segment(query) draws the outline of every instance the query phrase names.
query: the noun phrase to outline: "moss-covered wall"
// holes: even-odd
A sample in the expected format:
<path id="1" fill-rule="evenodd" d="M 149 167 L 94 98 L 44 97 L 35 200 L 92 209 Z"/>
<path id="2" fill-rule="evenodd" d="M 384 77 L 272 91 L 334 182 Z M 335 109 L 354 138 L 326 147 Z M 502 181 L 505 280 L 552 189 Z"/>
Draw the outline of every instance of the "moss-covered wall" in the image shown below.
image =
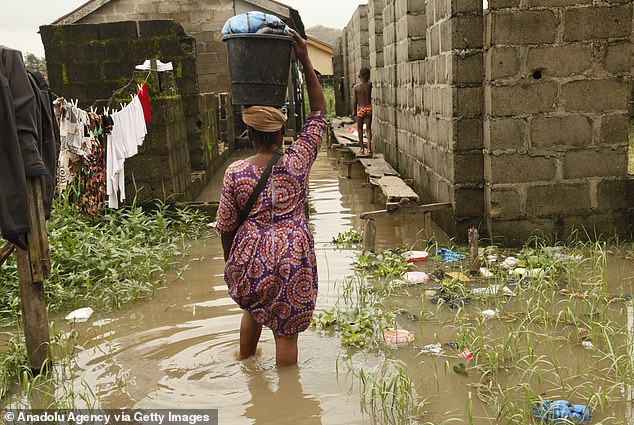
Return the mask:
<path id="1" fill-rule="evenodd" d="M 96 99 L 109 99 L 113 92 L 128 83 L 135 67 L 148 59 L 158 59 L 164 62 L 173 62 L 173 73 L 183 105 L 186 137 L 190 152 L 191 170 L 207 170 L 210 165 L 201 129 L 198 124 L 201 120 L 198 97 L 199 91 L 197 72 L 196 40 L 185 33 L 182 26 L 171 20 L 155 20 L 151 21 L 129 21 L 95 24 L 51 25 L 39 27 L 44 46 L 51 88 L 54 92 L 69 99 L 78 99 L 80 106 L 86 107 Z"/>

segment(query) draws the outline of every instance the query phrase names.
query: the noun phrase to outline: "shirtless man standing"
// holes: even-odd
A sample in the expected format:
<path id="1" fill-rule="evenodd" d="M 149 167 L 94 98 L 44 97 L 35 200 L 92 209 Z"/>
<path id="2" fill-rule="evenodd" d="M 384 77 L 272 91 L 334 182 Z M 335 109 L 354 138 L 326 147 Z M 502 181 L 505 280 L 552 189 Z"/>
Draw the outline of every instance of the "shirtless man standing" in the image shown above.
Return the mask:
<path id="1" fill-rule="evenodd" d="M 371 98 L 372 84 L 370 81 L 370 70 L 364 67 L 360 71 L 358 76 L 361 81 L 353 87 L 354 95 L 354 108 L 353 115 L 356 114 L 357 118 L 358 131 L 360 146 L 360 154 L 366 153 L 365 152 L 363 137 L 363 124 L 366 124 L 368 144 L 368 151 L 371 156 L 373 153 L 371 142 L 372 142 L 372 132 L 371 128 L 372 122 L 372 109 Z"/>

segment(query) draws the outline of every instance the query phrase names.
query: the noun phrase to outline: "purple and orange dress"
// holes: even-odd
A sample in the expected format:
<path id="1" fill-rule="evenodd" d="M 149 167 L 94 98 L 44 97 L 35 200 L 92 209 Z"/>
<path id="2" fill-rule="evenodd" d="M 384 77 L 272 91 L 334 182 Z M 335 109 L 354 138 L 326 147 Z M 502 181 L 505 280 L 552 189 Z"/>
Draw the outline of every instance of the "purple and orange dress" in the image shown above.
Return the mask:
<path id="1" fill-rule="evenodd" d="M 271 175 L 249 215 L 236 234 L 224 271 L 224 276 L 231 298 L 243 309 L 248 310 L 259 324 L 269 327 L 277 335 L 289 335 L 305 331 L 310 324 L 315 306 L 318 286 L 316 261 L 313 237 L 304 213 L 304 202 L 308 194 L 309 172 L 320 148 L 326 127 L 326 119 L 322 113 L 311 113 L 296 141 L 288 148 L 273 169 Z M 244 160 L 238 160 L 230 165 L 225 174 L 217 218 L 217 229 L 223 233 L 230 233 L 236 230 L 239 215 L 266 167 L 254 165 Z"/>

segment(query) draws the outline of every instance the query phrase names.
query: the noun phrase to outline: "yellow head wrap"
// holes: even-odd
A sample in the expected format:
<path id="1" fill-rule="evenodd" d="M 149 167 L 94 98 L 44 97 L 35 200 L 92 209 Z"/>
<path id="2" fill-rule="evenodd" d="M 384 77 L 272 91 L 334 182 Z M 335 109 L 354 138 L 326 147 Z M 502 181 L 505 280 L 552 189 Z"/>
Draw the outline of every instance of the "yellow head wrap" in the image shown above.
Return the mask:
<path id="1" fill-rule="evenodd" d="M 268 106 L 252 106 L 242 110 L 242 117 L 245 124 L 261 132 L 275 132 L 280 130 L 287 119 L 287 116 L 280 110 L 276 108 Z"/>

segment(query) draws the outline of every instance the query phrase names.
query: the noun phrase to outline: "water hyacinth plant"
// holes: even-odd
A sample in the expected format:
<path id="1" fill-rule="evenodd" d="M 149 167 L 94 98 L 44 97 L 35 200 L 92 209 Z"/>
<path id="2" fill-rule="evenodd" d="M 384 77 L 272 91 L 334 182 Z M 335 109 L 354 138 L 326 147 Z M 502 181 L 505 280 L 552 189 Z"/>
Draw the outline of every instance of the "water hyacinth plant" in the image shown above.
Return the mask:
<path id="1" fill-rule="evenodd" d="M 588 407 L 596 424 L 624 424 L 627 407 L 634 395 L 634 306 L 632 302 L 634 283 L 634 252 L 632 244 L 609 240 L 591 242 L 578 236 L 563 243 L 535 237 L 519 249 L 507 249 L 491 246 L 479 249 L 480 276 L 471 275 L 466 261 L 447 263 L 432 255 L 427 262 L 413 267 L 428 272 L 432 280 L 415 284 L 397 284 L 401 274 L 412 267 L 401 250 L 387 251 L 381 254 L 359 253 L 354 263 L 355 275 L 347 279 L 336 308 L 316 314 L 316 322 L 322 321 L 322 327 L 338 330 L 344 346 L 381 353 L 376 367 L 347 365 L 360 381 L 360 397 L 365 410 L 376 424 L 403 423 L 526 424 L 535 422 L 533 407 L 542 401 L 562 399 Z M 416 340 L 397 349 L 384 343 L 382 334 L 365 325 L 370 320 L 391 315 L 395 320 L 376 325 L 415 330 Z M 439 358 L 424 349 L 431 341 L 439 343 Z M 350 333 L 363 334 L 363 344 L 350 344 Z M 391 386 L 394 382 L 405 383 L 404 376 L 411 385 Z M 455 381 L 464 383 L 464 389 L 451 385 Z M 360 304 L 370 309 L 367 315 L 359 308 Z M 444 400 L 453 400 L 448 412 Z M 398 403 L 411 397 L 413 402 Z M 469 358 L 461 351 L 467 347 Z M 368 319 L 373 310 L 376 318 Z M 398 395 L 387 388 L 399 390 Z M 399 367 L 391 363 L 397 359 Z"/>

